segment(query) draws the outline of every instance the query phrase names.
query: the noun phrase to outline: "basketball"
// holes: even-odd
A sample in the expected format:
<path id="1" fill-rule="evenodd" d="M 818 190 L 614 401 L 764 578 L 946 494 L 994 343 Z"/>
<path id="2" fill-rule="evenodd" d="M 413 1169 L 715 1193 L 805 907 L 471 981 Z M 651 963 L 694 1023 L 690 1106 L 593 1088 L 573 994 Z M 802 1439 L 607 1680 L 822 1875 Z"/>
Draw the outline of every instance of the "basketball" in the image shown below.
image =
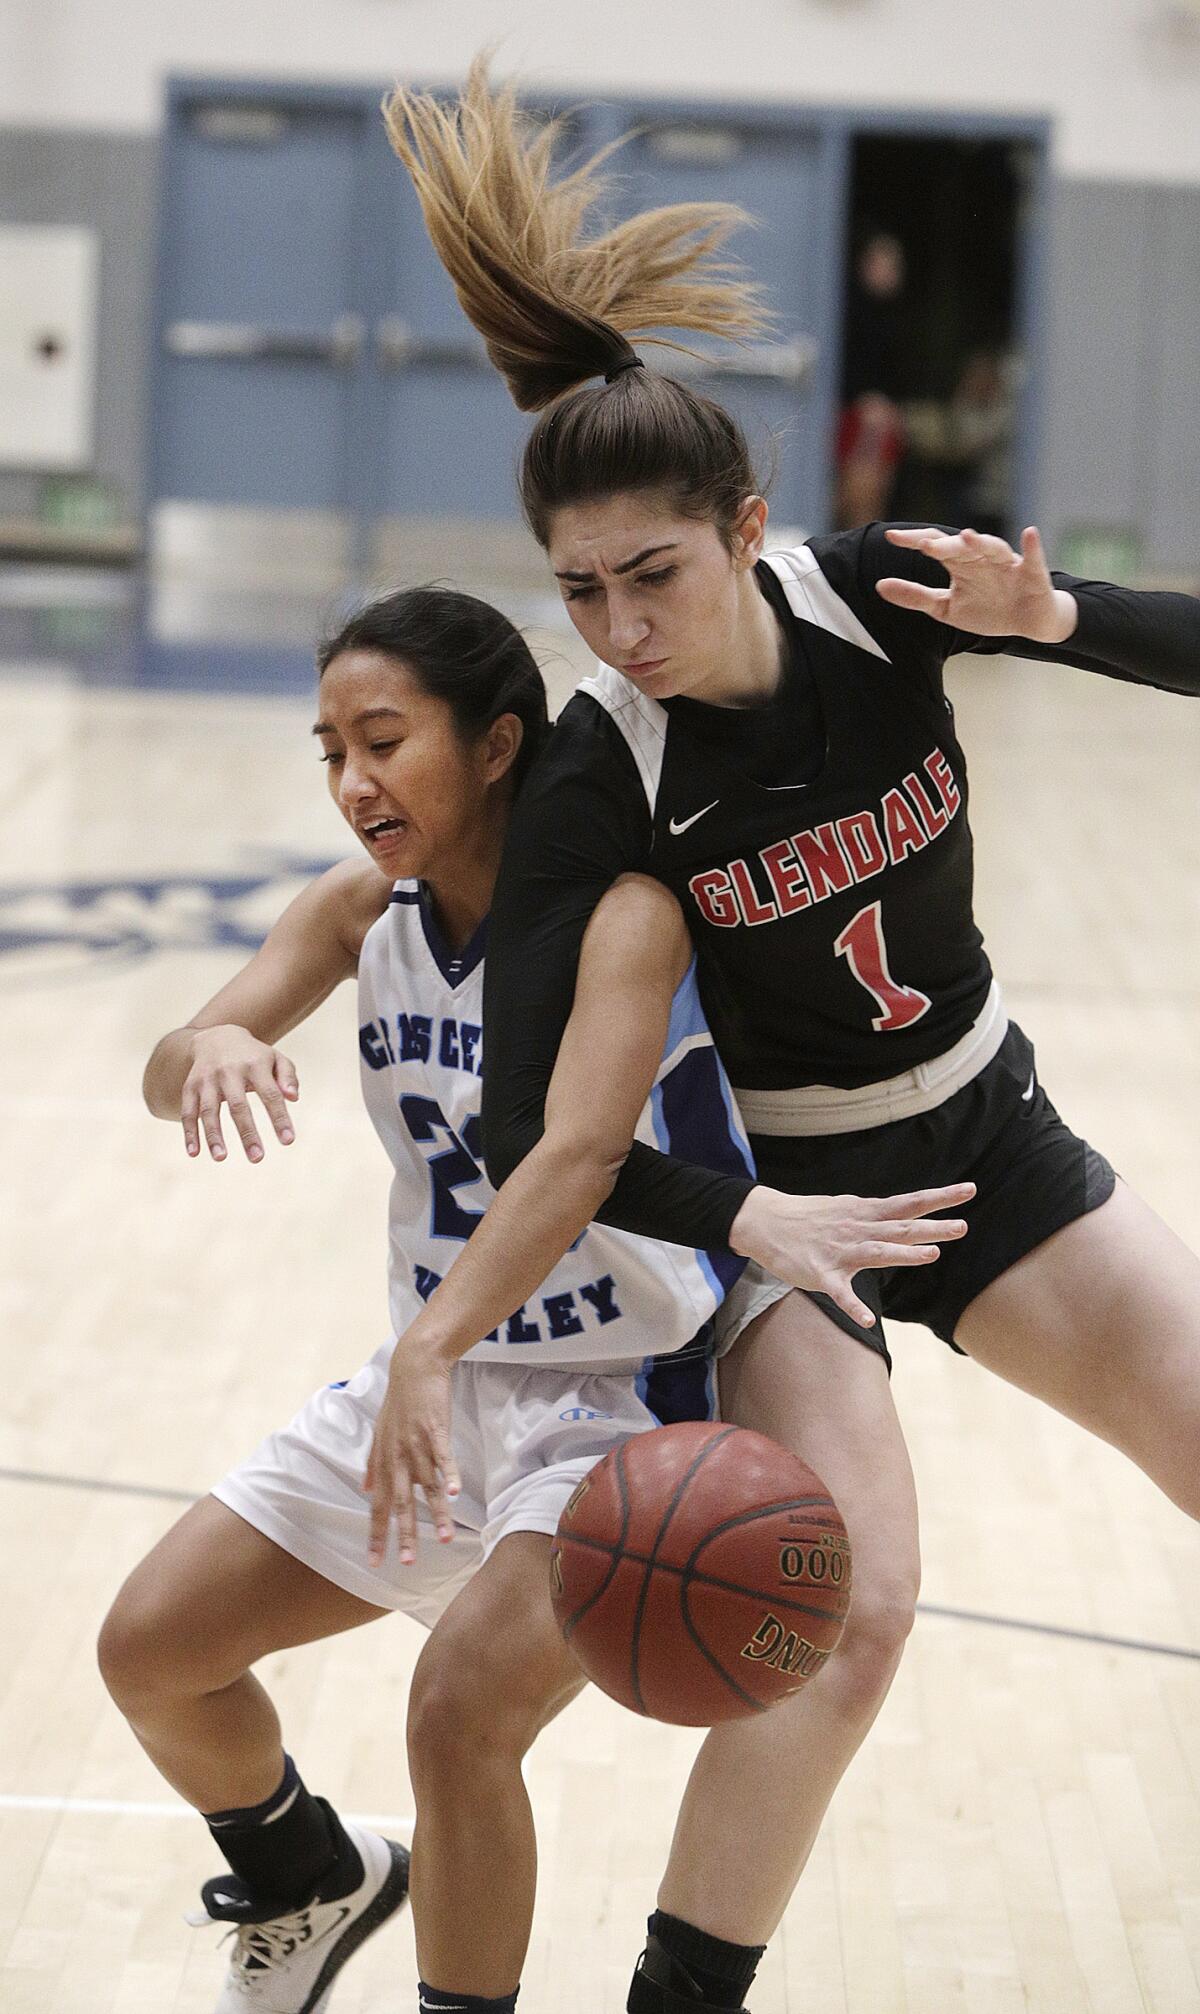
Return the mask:
<path id="1" fill-rule="evenodd" d="M 797 1692 L 820 1669 L 840 1638 L 851 1595 L 851 1551 L 844 1523 L 824 1483 L 804 1462 L 759 1433 L 719 1423 L 689 1422 L 637 1434 L 604 1457 L 581 1482 L 562 1513 L 551 1554 L 551 1596 L 562 1632 L 590 1679 L 615 1700 L 642 1715 L 681 1725 L 703 1726 L 760 1712 Z"/>

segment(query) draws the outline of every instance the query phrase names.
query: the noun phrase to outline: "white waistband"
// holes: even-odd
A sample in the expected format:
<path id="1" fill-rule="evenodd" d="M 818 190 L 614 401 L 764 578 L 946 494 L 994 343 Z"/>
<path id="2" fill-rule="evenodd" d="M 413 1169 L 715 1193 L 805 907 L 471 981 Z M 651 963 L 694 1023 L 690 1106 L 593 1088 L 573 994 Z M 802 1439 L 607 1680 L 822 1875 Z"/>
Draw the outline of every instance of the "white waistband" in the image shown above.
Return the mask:
<path id="1" fill-rule="evenodd" d="M 891 1078 L 852 1089 L 819 1084 L 774 1090 L 737 1089 L 734 1095 L 747 1131 L 753 1135 L 811 1137 L 866 1130 L 935 1109 L 975 1078 L 998 1053 L 1009 1025 L 998 983 L 993 979 L 983 1010 L 968 1032 L 944 1054 Z"/>

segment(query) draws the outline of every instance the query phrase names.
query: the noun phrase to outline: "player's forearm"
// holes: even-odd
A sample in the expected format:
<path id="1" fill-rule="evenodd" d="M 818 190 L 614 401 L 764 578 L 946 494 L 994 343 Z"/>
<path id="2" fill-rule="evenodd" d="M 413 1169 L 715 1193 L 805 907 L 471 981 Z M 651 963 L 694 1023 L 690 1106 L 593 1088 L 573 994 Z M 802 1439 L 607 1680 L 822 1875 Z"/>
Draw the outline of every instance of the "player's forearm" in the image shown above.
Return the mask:
<path id="1" fill-rule="evenodd" d="M 748 1176 L 716 1172 L 635 1141 L 610 1194 L 596 1212 L 598 1221 L 615 1228 L 696 1250 L 732 1249 L 730 1229 L 756 1183 Z"/>
<path id="2" fill-rule="evenodd" d="M 1128 681 L 1146 683 L 1184 695 L 1200 696 L 1200 600 L 1190 594 L 1133 590 L 1104 583 L 1070 583 L 1079 609 L 1078 625 L 1069 642 L 1069 651 Z"/>
<path id="3" fill-rule="evenodd" d="M 1056 616 L 1050 617 L 1044 635 L 1007 639 L 980 639 L 971 647 L 986 653 L 1009 648 L 1013 653 L 1070 665 L 1128 682 L 1140 683 L 1187 696 L 1200 696 L 1200 599 L 1186 594 L 1127 589 L 1106 583 L 1082 581 L 1058 572 L 1054 573 Z"/>
<path id="4" fill-rule="evenodd" d="M 152 1116 L 177 1122 L 181 1117 L 182 1093 L 193 1059 L 196 1030 L 190 1026 L 170 1031 L 158 1042 L 145 1067 L 142 1084 L 144 1100 Z"/>
<path id="5" fill-rule="evenodd" d="M 450 1364 L 521 1308 L 534 1294 L 595 1215 L 611 1189 L 621 1165 L 621 1155 L 601 1143 L 545 1135 L 508 1179 L 419 1317 L 404 1334 L 404 1349 L 427 1349 Z"/>

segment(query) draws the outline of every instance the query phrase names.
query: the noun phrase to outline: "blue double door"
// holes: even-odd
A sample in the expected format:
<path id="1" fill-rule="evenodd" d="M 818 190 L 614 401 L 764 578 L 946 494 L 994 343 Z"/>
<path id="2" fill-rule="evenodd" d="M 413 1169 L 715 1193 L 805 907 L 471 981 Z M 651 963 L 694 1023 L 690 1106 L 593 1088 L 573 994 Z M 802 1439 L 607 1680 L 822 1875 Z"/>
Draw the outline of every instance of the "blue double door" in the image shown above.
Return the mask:
<path id="1" fill-rule="evenodd" d="M 514 476 L 529 421 L 517 411 L 464 316 L 430 244 L 409 180 L 389 150 L 375 93 L 189 84 L 172 90 L 168 123 L 154 398 L 152 492 L 156 505 L 285 527 L 290 519 L 316 526 L 361 565 L 386 548 L 389 531 L 419 523 L 458 540 L 518 526 Z M 659 203 L 719 199 L 741 203 L 759 222 L 735 247 L 765 289 L 778 319 L 773 341 L 747 350 L 724 348 L 692 370 L 696 382 L 738 412 L 763 463 L 776 463 L 773 510 L 786 523 L 816 527 L 825 513 L 841 237 L 841 156 L 832 136 L 789 115 L 702 113 L 632 103 L 573 112 L 564 127 L 564 153 L 626 139 L 614 162 L 619 202 L 630 211 Z"/>

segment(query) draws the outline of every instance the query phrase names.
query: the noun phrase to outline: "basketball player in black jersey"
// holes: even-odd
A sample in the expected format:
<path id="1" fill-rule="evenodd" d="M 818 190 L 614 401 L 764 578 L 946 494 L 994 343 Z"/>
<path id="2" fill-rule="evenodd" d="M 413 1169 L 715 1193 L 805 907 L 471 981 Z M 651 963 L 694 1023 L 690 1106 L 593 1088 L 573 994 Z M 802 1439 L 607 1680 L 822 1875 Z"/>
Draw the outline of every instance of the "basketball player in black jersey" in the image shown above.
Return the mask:
<path id="1" fill-rule="evenodd" d="M 706 1012 L 740 1097 L 763 1180 L 794 1191 L 899 1190 L 957 1178 L 978 1183 L 970 1236 L 926 1269 L 859 1278 L 875 1313 L 914 1320 L 1121 1448 L 1187 1512 L 1200 1516 L 1200 1262 L 1061 1120 L 1040 1085 L 1030 1042 L 1006 1017 L 974 920 L 965 768 L 941 674 L 950 654 L 1009 652 L 1200 695 L 1200 602 L 1051 575 L 1035 531 L 1015 551 L 994 536 L 875 525 L 763 558 L 766 511 L 734 419 L 691 387 L 643 366 L 628 337 L 669 326 L 739 336 L 762 326 L 758 299 L 710 257 L 737 213 L 701 205 L 634 218 L 590 243 L 580 229 L 599 163 L 555 185 L 546 133 L 531 134 L 477 66 L 457 113 L 403 91 L 391 100 L 388 125 L 459 295 L 520 407 L 540 412 L 522 462 L 522 501 L 576 625 L 603 665 L 570 702 L 526 789 L 510 832 L 491 924 L 484 1120 L 489 1172 L 503 1179 L 539 1138 L 546 1087 L 571 1003 L 578 948 L 593 907 L 617 875 L 638 868 L 674 891 L 698 948 Z M 855 1544 L 855 1602 L 841 1649 L 812 1687 L 769 1716 L 712 1731 L 693 1772 L 629 2007 L 636 2014 L 739 2007 L 806 1860 L 829 1797 L 885 1697 L 912 1620 L 919 1571 L 913 1479 L 889 1392 L 884 1325 L 761 1280 L 745 1311 L 763 1310 L 724 1363 L 723 1393 L 742 1419 L 796 1448 L 833 1487 Z M 705 1173 L 635 1144 L 599 1216 L 686 1245 L 726 1243 L 782 1280 L 795 1280 L 785 1236 L 766 1224 L 752 1183 Z M 437 1491 L 432 1371 L 476 1332 L 451 1291 L 401 1342 L 382 1468 Z"/>

